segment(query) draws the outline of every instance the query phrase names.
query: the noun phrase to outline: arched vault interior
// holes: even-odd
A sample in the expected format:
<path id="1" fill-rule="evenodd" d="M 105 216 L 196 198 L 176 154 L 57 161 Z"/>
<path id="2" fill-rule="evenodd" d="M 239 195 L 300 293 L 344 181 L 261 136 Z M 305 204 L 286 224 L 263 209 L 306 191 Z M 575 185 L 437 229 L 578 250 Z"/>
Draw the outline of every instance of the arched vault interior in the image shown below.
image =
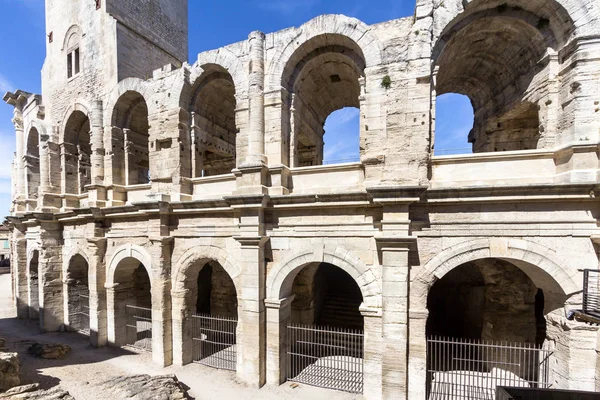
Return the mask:
<path id="1" fill-rule="evenodd" d="M 203 65 L 204 71 L 192 87 L 192 97 L 190 108 L 192 115 L 192 139 L 193 145 L 192 154 L 193 176 L 197 177 L 218 175 L 228 173 L 236 167 L 236 139 L 238 131 L 236 123 L 236 92 L 232 77 L 223 67 L 212 64 Z"/>
<path id="2" fill-rule="evenodd" d="M 340 34 L 318 36 L 306 42 L 296 50 L 286 65 L 283 73 L 282 84 L 289 94 L 289 120 L 290 164 L 295 167 L 323 164 L 323 145 L 324 125 L 328 116 L 334 112 L 346 107 L 360 108 L 361 78 L 364 74 L 365 66 L 364 56 L 359 46 L 350 39 Z"/>
<path id="3" fill-rule="evenodd" d="M 475 152 L 522 150 L 537 148 L 541 130 L 537 105 L 544 95 L 539 87 L 540 78 L 547 73 L 548 58 L 547 53 L 550 45 L 555 43 L 551 30 L 547 28 L 548 20 L 536 19 L 537 27 L 527 20 L 506 16 L 511 10 L 500 9 L 493 13 L 488 12 L 480 18 L 463 21 L 443 35 L 438 45 L 440 53 L 434 61 L 438 70 L 436 80 L 436 94 L 459 93 L 469 97 L 475 111 L 475 122 L 469 138 Z"/>
<path id="4" fill-rule="evenodd" d="M 83 193 L 86 185 L 91 184 L 91 160 L 90 123 L 89 119 L 85 113 L 77 110 L 71 114 L 65 126 L 64 139 L 63 145 L 64 149 L 63 180 L 66 193 L 75 194 Z"/>

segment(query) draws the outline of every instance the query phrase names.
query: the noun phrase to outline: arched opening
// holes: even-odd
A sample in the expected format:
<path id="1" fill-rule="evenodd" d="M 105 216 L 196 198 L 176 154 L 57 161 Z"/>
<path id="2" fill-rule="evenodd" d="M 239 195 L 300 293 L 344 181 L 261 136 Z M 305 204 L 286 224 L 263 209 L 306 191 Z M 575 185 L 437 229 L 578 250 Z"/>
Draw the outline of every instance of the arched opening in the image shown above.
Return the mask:
<path id="1" fill-rule="evenodd" d="M 39 251 L 34 249 L 29 263 L 28 274 L 28 278 L 29 286 L 28 290 L 29 298 L 29 319 L 38 320 L 39 318 L 40 305 L 39 300 L 39 273 L 38 275 Z"/>
<path id="2" fill-rule="evenodd" d="M 236 286 L 225 269 L 217 261 L 197 260 L 187 271 L 183 288 L 186 294 L 184 299 L 185 315 L 182 328 L 183 336 L 183 363 L 196 362 L 216 368 L 232 370 L 236 371 L 237 355 L 237 328 L 238 306 Z"/>
<path id="3" fill-rule="evenodd" d="M 214 64 L 203 65 L 204 72 L 195 83 L 192 89 L 192 98 L 190 107 L 192 126 L 192 177 L 199 177 L 212 176 L 230 173 L 236 167 L 236 141 L 238 130 L 236 123 L 236 89 L 232 78 L 225 68 Z"/>
<path id="4" fill-rule="evenodd" d="M 556 40 L 547 20 L 529 13 L 518 7 L 509 7 L 505 5 L 481 13 L 468 16 L 446 29 L 434 49 L 435 81 L 435 91 L 438 96 L 449 93 L 458 93 L 469 97 L 474 108 L 474 125 L 468 136 L 473 152 L 510 151 L 536 149 L 545 127 L 540 122 L 538 107 L 548 101 L 548 93 L 538 82 L 548 74 L 550 59 L 547 55 L 557 50 Z M 436 127 L 441 120 L 436 115 Z"/>
<path id="5" fill-rule="evenodd" d="M 133 91 L 128 91 L 120 97 L 115 106 L 112 117 L 113 131 L 113 183 L 121 185 L 129 185 L 146 184 L 150 182 L 149 167 L 149 134 L 148 107 L 142 95 Z"/>
<path id="6" fill-rule="evenodd" d="M 116 345 L 120 346 L 129 345 L 146 350 L 152 350 L 152 310 L 151 281 L 146 267 L 138 260 L 134 258 L 125 258 L 118 263 L 114 275 L 114 282 L 116 286 L 114 290 L 114 340 Z"/>
<path id="7" fill-rule="evenodd" d="M 435 141 L 434 154 L 438 156 L 458 154 L 467 154 L 472 153 L 472 147 L 468 141 L 469 135 L 473 128 L 474 122 L 474 111 L 470 100 L 467 96 L 455 93 L 447 93 L 437 97 L 436 102 Z"/>
<path id="8" fill-rule="evenodd" d="M 324 137 L 323 164 L 333 164 L 349 162 L 356 162 L 360 161 L 360 109 L 353 107 L 345 107 L 330 114 L 327 118 L 324 125 Z"/>
<path id="9" fill-rule="evenodd" d="M 546 324 L 544 315 L 545 303 L 543 288 L 538 288 L 527 274 L 513 263 L 502 259 L 482 259 L 463 264 L 448 273 L 431 287 L 427 301 L 429 313 L 426 329 L 428 340 L 428 391 L 430 398 L 446 395 L 456 396 L 460 393 L 478 398 L 493 398 L 497 386 L 544 387 L 549 385 L 547 373 L 549 366 L 546 353 L 542 347 L 546 338 Z"/>
<path id="10" fill-rule="evenodd" d="M 36 128 L 32 128 L 29 132 L 27 139 L 27 146 L 25 154 L 25 162 L 27 185 L 27 200 L 36 200 L 38 197 L 38 189 L 40 185 L 40 164 L 39 141 L 39 133 Z"/>
<path id="11" fill-rule="evenodd" d="M 82 333 L 88 335 L 90 334 L 89 307 L 88 263 L 83 256 L 76 254 L 70 261 L 67 270 L 66 284 L 67 302 L 68 328 L 73 331 Z"/>
<path id="12" fill-rule="evenodd" d="M 81 194 L 85 192 L 85 187 L 91 183 L 91 155 L 90 132 L 90 122 L 87 116 L 81 111 L 74 111 L 70 116 L 65 126 L 62 154 L 63 178 L 64 192 L 70 194 Z"/>
<path id="13" fill-rule="evenodd" d="M 307 384 L 358 393 L 362 393 L 363 379 L 363 354 L 364 350 L 363 337 L 364 320 L 359 308 L 363 300 L 360 288 L 351 276 L 339 267 L 326 263 L 310 263 L 300 270 L 294 279 L 292 287 L 294 298 L 291 305 L 291 324 L 287 328 L 289 346 L 287 362 L 287 379 Z"/>
<path id="14" fill-rule="evenodd" d="M 349 107 L 360 109 L 361 105 L 359 99 L 364 82 L 365 60 L 361 49 L 355 42 L 344 36 L 336 34 L 316 36 L 298 48 L 287 63 L 282 76 L 282 85 L 290 95 L 285 99 L 288 123 L 284 123 L 284 136 L 289 139 L 290 147 L 289 154 L 291 167 L 322 165 L 324 160 L 324 128 L 327 118 L 336 111 Z"/>

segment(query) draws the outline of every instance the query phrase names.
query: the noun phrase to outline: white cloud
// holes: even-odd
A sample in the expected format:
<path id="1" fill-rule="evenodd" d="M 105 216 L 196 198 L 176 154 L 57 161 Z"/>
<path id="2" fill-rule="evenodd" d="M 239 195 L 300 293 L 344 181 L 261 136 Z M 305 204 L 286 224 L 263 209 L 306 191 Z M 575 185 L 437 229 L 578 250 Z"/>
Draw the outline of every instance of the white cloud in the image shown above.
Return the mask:
<path id="1" fill-rule="evenodd" d="M 13 160 L 16 147 L 14 133 L 10 132 L 9 133 L 0 131 L 0 155 L 1 153 L 0 162 L 0 179 L 11 179 L 12 174 L 11 173 Z"/>
<path id="2" fill-rule="evenodd" d="M 14 86 L 1 74 L 0 75 L 0 98 L 7 92 L 12 91 L 14 90 Z"/>
<path id="3" fill-rule="evenodd" d="M 266 10 L 276 12 L 281 14 L 288 15 L 292 14 L 300 10 L 309 10 L 314 6 L 319 3 L 319 0 L 268 0 L 264 1 L 259 1 L 258 6 Z"/>

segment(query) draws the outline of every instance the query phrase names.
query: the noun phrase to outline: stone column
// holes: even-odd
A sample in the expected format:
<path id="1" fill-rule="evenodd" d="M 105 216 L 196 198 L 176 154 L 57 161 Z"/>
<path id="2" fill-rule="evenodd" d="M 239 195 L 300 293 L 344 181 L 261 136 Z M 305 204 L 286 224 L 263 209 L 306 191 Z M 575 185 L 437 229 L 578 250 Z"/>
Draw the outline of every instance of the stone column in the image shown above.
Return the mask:
<path id="1" fill-rule="evenodd" d="M 105 285 L 107 309 L 107 344 L 118 347 L 125 345 L 127 342 L 127 331 L 126 327 L 127 319 L 127 312 L 124 304 L 119 304 L 119 296 L 122 292 L 119 287 L 119 284 Z"/>
<path id="2" fill-rule="evenodd" d="M 426 400 L 427 354 L 426 329 L 428 314 L 428 309 L 410 309 L 409 316 L 409 321 L 410 333 L 408 349 L 408 394 L 407 399 L 414 400 Z"/>
<path id="3" fill-rule="evenodd" d="M 172 324 L 173 346 L 173 363 L 177 366 L 187 365 L 193 361 L 193 346 L 192 339 L 191 324 L 185 324 L 186 320 L 191 317 L 191 313 L 186 304 L 186 298 L 189 292 L 185 290 L 177 291 L 171 290 L 172 312 Z"/>
<path id="4" fill-rule="evenodd" d="M 383 304 L 383 368 L 386 372 L 383 381 L 383 392 L 384 398 L 400 398 L 405 399 L 407 395 L 408 356 L 407 352 L 408 334 L 408 297 L 409 271 L 408 256 L 410 247 L 414 241 L 409 238 L 377 238 L 377 240 L 382 262 Z"/>
<path id="5" fill-rule="evenodd" d="M 172 237 L 157 237 L 149 239 L 153 242 L 152 250 L 153 264 L 153 273 L 151 285 L 152 307 L 152 358 L 154 363 L 165 367 L 173 364 L 173 350 L 171 310 L 171 281 L 170 277 L 171 265 L 171 249 Z"/>
<path id="6" fill-rule="evenodd" d="M 25 189 L 26 175 L 24 155 L 24 143 L 25 137 L 22 113 L 19 108 L 14 108 L 14 117 L 12 120 L 15 128 L 16 140 L 16 165 L 17 171 L 16 178 L 17 176 L 16 189 L 17 187 L 16 196 L 17 200 L 24 199 L 25 197 Z M 17 211 L 22 211 L 21 207 L 17 207 Z"/>
<path id="7" fill-rule="evenodd" d="M 270 385 L 279 385 L 285 382 L 286 378 L 286 368 L 288 361 L 287 347 L 288 349 L 287 326 L 291 318 L 291 305 L 295 295 L 282 299 L 269 299 L 265 300 L 267 325 L 266 328 L 267 341 L 266 348 L 266 368 L 267 372 L 266 379 L 266 383 Z"/>
<path id="8" fill-rule="evenodd" d="M 92 106 L 90 122 L 91 135 L 91 148 L 92 152 L 91 159 L 91 185 L 104 185 L 104 158 L 105 154 L 104 143 L 103 114 L 103 106 L 102 101 L 95 101 Z"/>
<path id="9" fill-rule="evenodd" d="M 266 382 L 266 364 L 265 359 L 266 335 L 265 288 L 265 277 L 264 246 L 268 238 L 258 236 L 254 237 L 236 237 L 241 246 L 241 260 L 243 265 L 240 312 L 238 326 L 238 354 L 237 369 L 238 377 L 245 383 L 254 387 L 261 387 Z"/>
<path id="10" fill-rule="evenodd" d="M 250 114 L 249 127 L 248 154 L 246 164 L 251 165 L 266 164 L 264 140 L 265 121 L 264 100 L 264 64 L 265 34 L 259 31 L 255 31 L 250 34 L 248 39 L 250 58 L 249 91 L 249 116 Z"/>
<path id="11" fill-rule="evenodd" d="M 364 331 L 363 380 L 363 394 L 365 399 L 374 400 L 379 400 L 383 398 L 395 399 L 399 397 L 394 396 L 388 397 L 382 397 L 382 380 L 384 377 L 383 371 L 389 372 L 382 368 L 382 350 L 384 351 L 382 340 L 382 311 L 378 308 L 361 307 L 360 311 L 364 319 Z M 403 360 L 396 360 L 400 362 Z"/>
<path id="12" fill-rule="evenodd" d="M 28 318 L 29 314 L 28 301 L 27 261 L 27 241 L 24 236 L 24 233 L 15 228 L 13 231 L 13 237 L 11 243 L 12 249 L 13 251 L 11 261 L 11 273 L 15 282 L 14 285 L 15 290 L 14 297 L 16 305 L 17 318 L 24 319 Z"/>
<path id="13" fill-rule="evenodd" d="M 41 247 L 39 258 L 39 304 L 40 308 L 39 319 L 39 324 L 41 332 L 50 332 L 59 331 L 64 322 L 64 314 L 62 272 L 62 230 L 60 224 L 51 222 L 42 222 L 40 231 Z"/>
<path id="14" fill-rule="evenodd" d="M 88 238 L 89 259 L 88 270 L 89 302 L 90 343 L 95 347 L 99 347 L 106 346 L 108 342 L 107 310 L 107 303 L 105 286 L 106 276 L 106 265 L 105 261 L 106 243 L 106 238 Z"/>

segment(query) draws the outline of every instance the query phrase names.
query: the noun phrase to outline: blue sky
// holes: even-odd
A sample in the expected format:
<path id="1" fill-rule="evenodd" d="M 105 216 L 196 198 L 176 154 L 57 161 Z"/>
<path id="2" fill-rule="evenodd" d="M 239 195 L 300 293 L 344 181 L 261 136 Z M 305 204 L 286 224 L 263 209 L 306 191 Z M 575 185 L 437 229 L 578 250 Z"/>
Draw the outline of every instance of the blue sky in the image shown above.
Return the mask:
<path id="1" fill-rule="evenodd" d="M 318 15 L 330 13 L 343 14 L 361 19 L 365 23 L 370 24 L 412 15 L 414 11 L 414 0 L 222 0 L 189 0 L 190 61 L 194 62 L 199 52 L 246 39 L 250 31 L 259 30 L 267 33 L 293 26 L 298 26 Z M 0 0 L 0 13 L 3 17 L 0 26 L 0 97 L 7 91 L 19 89 L 35 93 L 41 93 L 40 73 L 45 51 L 44 0 Z M 358 150 L 358 110 L 346 109 L 337 112 L 328 118 L 325 128 L 326 160 L 343 160 L 356 158 Z M 438 102 L 438 128 L 436 149 L 468 147 L 466 137 L 470 129 L 469 122 L 470 105 L 450 95 L 447 100 Z M 12 123 L 12 108 L 0 101 L 0 216 L 7 215 L 10 205 L 10 169 L 15 149 L 15 141 Z M 441 114 L 449 118 L 445 124 L 439 123 Z M 464 116 L 466 111 L 467 118 L 456 116 L 459 110 Z"/>

